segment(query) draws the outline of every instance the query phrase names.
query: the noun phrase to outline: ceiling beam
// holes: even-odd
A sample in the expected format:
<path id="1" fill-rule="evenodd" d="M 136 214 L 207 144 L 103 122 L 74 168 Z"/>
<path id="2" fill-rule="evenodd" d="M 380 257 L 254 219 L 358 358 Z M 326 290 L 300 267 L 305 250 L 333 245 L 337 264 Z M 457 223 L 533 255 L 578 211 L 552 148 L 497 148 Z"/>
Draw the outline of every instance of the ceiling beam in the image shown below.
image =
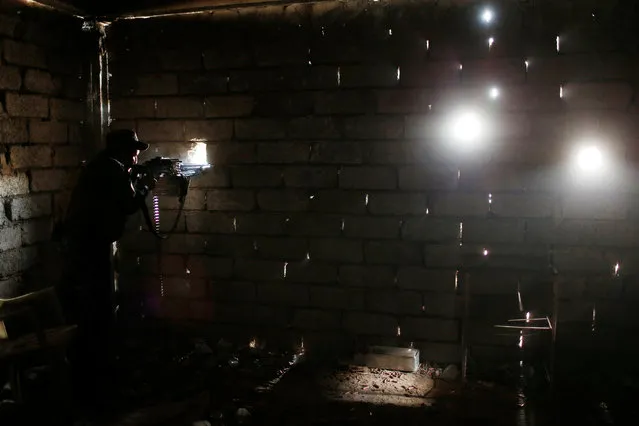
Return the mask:
<path id="1" fill-rule="evenodd" d="M 82 10 L 63 1 L 57 0 L 18 0 L 18 2 L 30 7 L 37 7 L 52 10 L 77 17 L 78 18 L 85 19 L 89 14 Z"/>

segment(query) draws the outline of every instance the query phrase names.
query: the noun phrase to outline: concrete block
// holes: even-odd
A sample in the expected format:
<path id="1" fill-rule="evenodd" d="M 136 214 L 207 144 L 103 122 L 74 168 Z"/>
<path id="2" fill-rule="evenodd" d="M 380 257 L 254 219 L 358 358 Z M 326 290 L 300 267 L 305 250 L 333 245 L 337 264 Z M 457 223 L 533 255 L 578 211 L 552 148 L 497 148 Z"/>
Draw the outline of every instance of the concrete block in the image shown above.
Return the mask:
<path id="1" fill-rule="evenodd" d="M 457 271 L 454 269 L 432 269 L 419 266 L 409 266 L 405 267 L 400 267 L 397 274 L 397 283 L 400 288 L 442 293 L 453 293 L 456 289 Z"/>
<path id="2" fill-rule="evenodd" d="M 292 238 L 259 237 L 255 239 L 258 255 L 263 258 L 270 259 L 278 259 L 290 261 L 300 261 L 306 259 L 309 249 L 306 239 Z"/>
<path id="3" fill-rule="evenodd" d="M 462 258 L 459 244 L 427 244 L 424 248 L 424 262 L 428 268 L 458 268 L 462 262 Z"/>
<path id="4" fill-rule="evenodd" d="M 525 221 L 518 219 L 501 219 L 488 218 L 484 219 L 474 218 L 470 218 L 463 221 L 463 233 L 462 240 L 466 243 L 477 243 L 481 244 L 488 243 L 524 243 Z"/>
<path id="5" fill-rule="evenodd" d="M 178 298 L 201 299 L 205 298 L 207 294 L 207 287 L 205 279 L 169 277 L 164 277 L 163 282 L 164 296 L 169 298 L 174 297 Z"/>
<path id="6" fill-rule="evenodd" d="M 340 169 L 339 180 L 339 187 L 345 189 L 378 189 L 382 190 L 387 189 L 395 189 L 397 186 L 397 174 L 395 169 L 387 167 L 366 166 L 352 167 L 346 167 Z"/>
<path id="7" fill-rule="evenodd" d="M 286 221 L 286 233 L 295 236 L 306 236 L 335 237 L 341 235 L 342 219 L 340 215 L 324 214 L 310 214 L 302 213 L 293 215 Z"/>
<path id="8" fill-rule="evenodd" d="M 345 118 L 344 123 L 344 133 L 347 138 L 360 139 L 398 139 L 404 136 L 404 117 L 382 116 L 371 117 L 365 116 L 351 118 Z"/>
<path id="9" fill-rule="evenodd" d="M 20 118 L 5 118 L 0 119 L 0 139 L 4 144 L 19 143 L 24 143 L 29 141 L 29 133 L 27 129 L 27 120 Z"/>
<path id="10" fill-rule="evenodd" d="M 0 229 L 0 251 L 5 251 L 18 248 L 22 245 L 22 234 L 20 226 L 8 226 Z"/>
<path id="11" fill-rule="evenodd" d="M 206 192 L 207 208 L 209 210 L 229 210 L 244 211 L 253 210 L 256 205 L 256 200 L 254 192 L 250 190 L 220 189 L 216 190 Z"/>
<path id="12" fill-rule="evenodd" d="M 204 102 L 202 98 L 179 97 L 162 97 L 156 100 L 156 118 L 198 118 L 204 116 Z"/>
<path id="13" fill-rule="evenodd" d="M 388 87 L 397 86 L 399 81 L 397 67 L 390 65 L 347 65 L 340 67 L 340 86 L 345 88 L 354 87 Z"/>
<path id="14" fill-rule="evenodd" d="M 309 305 L 314 308 L 348 310 L 364 310 L 364 289 L 358 289 L 330 286 L 313 286 L 309 288 L 310 300 Z"/>
<path id="15" fill-rule="evenodd" d="M 254 110 L 255 104 L 255 100 L 252 96 L 234 95 L 228 96 L 213 96 L 205 98 L 205 116 L 208 118 L 216 118 L 227 117 L 232 118 L 250 116 Z"/>
<path id="16" fill-rule="evenodd" d="M 228 83 L 227 78 L 227 73 L 223 72 L 182 72 L 178 74 L 178 88 L 180 94 L 190 95 L 215 94 L 227 92 L 227 87 Z M 173 90 L 171 78 L 167 78 L 167 89 Z"/>
<path id="17" fill-rule="evenodd" d="M 563 98 L 570 109 L 609 109 L 626 110 L 630 102 L 633 95 L 632 87 L 627 83 L 621 83 L 608 82 L 604 83 L 569 83 L 564 86 L 563 93 Z"/>
<path id="18" fill-rule="evenodd" d="M 400 222 L 401 221 L 397 218 L 373 217 L 351 216 L 344 219 L 344 235 L 349 238 L 384 239 L 395 239 L 399 238 Z"/>
<path id="19" fill-rule="evenodd" d="M 369 348 L 367 353 L 359 353 L 354 356 L 354 364 L 365 366 L 372 368 L 408 372 L 416 372 L 420 364 L 420 352 L 418 349 L 410 348 L 388 347 L 380 346 L 373 346 Z"/>
<path id="20" fill-rule="evenodd" d="M 31 170 L 31 189 L 33 192 L 54 191 L 67 187 L 67 180 L 68 176 L 66 170 L 56 169 L 46 169 L 42 170 Z"/>
<path id="21" fill-rule="evenodd" d="M 231 174 L 231 182 L 232 186 L 237 188 L 246 187 L 277 187 L 282 185 L 282 168 L 275 166 L 235 166 L 230 168 Z"/>
<path id="22" fill-rule="evenodd" d="M 457 309 L 458 301 L 458 297 L 453 293 L 444 294 L 428 292 L 423 294 L 423 304 L 421 307 L 421 314 L 432 317 L 455 318 L 458 314 Z"/>
<path id="23" fill-rule="evenodd" d="M 372 289 L 366 292 L 366 307 L 367 311 L 397 314 L 418 315 L 422 314 L 422 298 L 420 293 L 409 291 L 403 291 L 399 292 L 395 290 L 377 289 Z"/>
<path id="24" fill-rule="evenodd" d="M 349 90 L 343 91 L 321 92 L 315 96 L 315 103 L 314 107 L 317 114 L 337 115 L 346 114 L 362 114 L 375 112 L 375 97 L 373 91 Z"/>
<path id="25" fill-rule="evenodd" d="M 50 113 L 52 119 L 71 121 L 81 121 L 86 119 L 87 110 L 85 104 L 79 101 L 60 99 L 50 99 Z"/>
<path id="26" fill-rule="evenodd" d="M 299 166 L 297 167 L 286 167 L 283 172 L 284 184 L 289 187 L 300 188 L 328 188 L 337 186 L 338 176 L 338 171 L 337 167 L 319 166 Z"/>
<path id="27" fill-rule="evenodd" d="M 140 139 L 150 142 L 173 142 L 184 141 L 184 124 L 182 121 L 174 120 L 138 120 L 137 132 Z"/>
<path id="28" fill-rule="evenodd" d="M 488 85 L 492 84 L 502 85 L 511 84 L 519 84 L 524 83 L 526 76 L 526 66 L 523 59 L 511 59 L 488 59 L 465 61 L 463 67 L 461 74 L 463 84 L 470 84 Z"/>
<path id="29" fill-rule="evenodd" d="M 458 61 L 443 61 L 430 61 L 426 63 L 419 64 L 415 63 L 408 64 L 401 66 L 400 85 L 408 87 L 440 87 L 445 84 L 454 84 L 460 82 L 461 76 Z"/>
<path id="30" fill-rule="evenodd" d="M 173 95 L 178 93 L 178 79 L 176 74 L 164 74 L 161 73 L 157 74 L 138 75 L 137 84 L 137 88 L 135 92 L 136 95 L 144 96 L 149 95 Z"/>
<path id="31" fill-rule="evenodd" d="M 402 336 L 407 338 L 424 339 L 442 342 L 451 341 L 458 341 L 460 334 L 458 320 L 448 319 L 418 318 L 407 317 L 400 321 Z"/>
<path id="32" fill-rule="evenodd" d="M 60 86 L 55 83 L 50 73 L 43 71 L 31 69 L 28 69 L 25 74 L 24 81 L 24 86 L 27 91 L 37 93 L 53 95 L 59 93 Z"/>
<path id="33" fill-rule="evenodd" d="M 622 220 L 626 218 L 629 208 L 629 202 L 628 197 L 618 193 L 594 193 L 586 194 L 576 191 L 569 195 L 565 195 L 560 201 L 562 208 L 562 217 L 569 219 L 593 219 Z"/>
<path id="34" fill-rule="evenodd" d="M 187 269 L 185 261 L 185 256 L 172 254 L 155 254 L 145 254 L 139 257 L 139 264 L 136 264 L 138 271 L 144 275 L 151 274 L 163 274 L 171 276 L 186 277 L 187 273 Z"/>
<path id="35" fill-rule="evenodd" d="M 554 214 L 555 204 L 555 200 L 553 196 L 549 195 L 541 195 L 527 194 L 523 195 L 509 194 L 500 194 L 492 193 L 491 200 L 491 212 L 498 216 L 509 217 L 531 218 L 544 217 L 550 217 Z"/>
<path id="36" fill-rule="evenodd" d="M 254 213 L 235 215 L 235 233 L 246 235 L 281 235 L 285 234 L 287 223 L 287 218 L 285 215 L 277 213 L 262 213 L 254 212 Z"/>
<path id="37" fill-rule="evenodd" d="M 456 168 L 451 165 L 441 164 L 423 164 L 418 166 L 408 166 L 399 168 L 398 172 L 399 188 L 403 190 L 453 190 L 457 188 L 458 182 L 458 172 Z"/>
<path id="38" fill-rule="evenodd" d="M 257 116 L 272 117 L 308 116 L 314 114 L 314 98 L 312 93 L 304 92 L 282 93 L 268 93 L 256 94 L 254 106 L 252 113 Z"/>
<path id="39" fill-rule="evenodd" d="M 368 209 L 372 214 L 379 215 L 396 215 L 419 214 L 424 214 L 426 210 L 426 204 L 425 195 L 418 193 L 392 193 L 374 193 L 369 195 L 368 200 Z"/>
<path id="40" fill-rule="evenodd" d="M 225 213 L 192 211 L 183 212 L 186 220 L 186 227 L 189 233 L 234 233 L 234 228 L 233 223 L 234 217 Z"/>
<path id="41" fill-rule="evenodd" d="M 255 300 L 256 294 L 255 284 L 251 282 L 230 282 L 218 281 L 213 283 L 210 288 L 210 292 L 214 300 L 221 302 L 228 301 L 232 301 L 251 302 Z"/>
<path id="42" fill-rule="evenodd" d="M 185 122 L 184 127 L 185 132 L 184 137 L 187 140 L 228 141 L 233 137 L 233 122 L 230 120 L 219 119 L 219 120 L 196 121 L 190 120 Z"/>
<path id="43" fill-rule="evenodd" d="M 235 137 L 240 140 L 245 139 L 247 140 L 252 139 L 257 140 L 280 139 L 284 138 L 286 134 L 286 126 L 284 122 L 275 119 L 253 118 L 249 118 L 245 119 L 239 119 L 235 120 Z"/>
<path id="44" fill-rule="evenodd" d="M 403 221 L 401 232 L 403 239 L 410 241 L 443 242 L 447 242 L 456 241 L 459 236 L 459 222 L 451 219 L 445 219 L 427 216 L 410 218 Z"/>
<path id="45" fill-rule="evenodd" d="M 396 241 L 371 241 L 364 244 L 365 262 L 372 264 L 418 265 L 422 265 L 423 261 L 422 249 L 419 245 L 415 243 Z"/>
<path id="46" fill-rule="evenodd" d="M 19 90 L 22 84 L 22 80 L 20 70 L 18 67 L 7 66 L 3 66 L 0 70 L 0 90 Z"/>
<path id="47" fill-rule="evenodd" d="M 211 143 L 207 144 L 207 156 L 213 164 L 218 165 L 247 164 L 256 163 L 256 145 L 251 143 L 231 144 L 224 142 L 220 143 Z"/>
<path id="48" fill-rule="evenodd" d="M 230 174 L 228 169 L 223 167 L 214 166 L 206 171 L 207 172 L 191 179 L 191 188 L 222 188 L 230 186 Z"/>
<path id="49" fill-rule="evenodd" d="M 163 71 L 184 71 L 199 70 L 203 68 L 203 55 L 199 49 L 187 47 L 188 48 L 164 50 L 159 54 L 160 65 Z"/>
<path id="50" fill-rule="evenodd" d="M 39 195 L 34 195 L 12 198 L 11 200 L 9 217 L 12 221 L 36 218 L 50 215 L 52 211 L 52 199 L 50 194 L 37 194 Z"/>
<path id="51" fill-rule="evenodd" d="M 230 278 L 233 273 L 233 259 L 229 258 L 213 257 L 205 255 L 189 255 L 186 260 L 186 267 L 189 276 L 198 278 L 201 277 L 206 279 L 213 278 Z"/>
<path id="52" fill-rule="evenodd" d="M 13 117 L 32 117 L 47 118 L 49 115 L 49 100 L 45 97 L 38 95 L 33 95 L 19 94 L 12 92 L 8 92 L 5 96 L 5 107 L 8 114 Z"/>
<path id="53" fill-rule="evenodd" d="M 276 281 L 284 279 L 284 262 L 266 260 L 248 259 L 236 259 L 234 269 L 234 274 L 237 278 L 241 279 L 261 281 Z"/>
<path id="54" fill-rule="evenodd" d="M 364 214 L 366 211 L 366 194 L 360 191 L 354 191 L 332 190 L 327 189 L 319 191 L 312 200 L 311 207 L 313 211 L 325 213 L 341 213 Z"/>
<path id="55" fill-rule="evenodd" d="M 82 148 L 78 146 L 60 146 L 53 149 L 53 165 L 56 167 L 80 167 L 81 162 L 84 158 L 84 153 Z"/>
<path id="56" fill-rule="evenodd" d="M 337 267 L 330 265 L 316 262 L 311 259 L 311 261 L 293 262 L 288 262 L 286 269 L 286 280 L 293 282 L 308 283 L 335 283 L 337 280 Z"/>
<path id="57" fill-rule="evenodd" d="M 309 48 L 307 40 L 297 32 L 284 30 L 283 34 L 278 34 L 277 38 L 269 38 L 265 40 L 258 40 L 253 46 L 253 52 L 256 64 L 260 67 L 278 66 L 287 65 L 307 65 L 309 58 Z"/>
<path id="58" fill-rule="evenodd" d="M 252 61 L 252 56 L 249 50 L 238 41 L 234 41 L 227 44 L 218 44 L 212 49 L 205 50 L 203 54 L 205 69 L 232 68 L 239 68 L 251 65 Z"/>
<path id="59" fill-rule="evenodd" d="M 165 253 L 182 254 L 200 254 L 205 252 L 207 248 L 207 239 L 204 235 L 190 234 L 179 234 L 175 233 L 170 235 L 172 237 L 162 241 L 162 249 Z"/>
<path id="60" fill-rule="evenodd" d="M 11 146 L 9 151 L 11 166 L 16 169 L 19 169 L 35 167 L 51 167 L 53 162 L 52 149 L 47 146 Z"/>
<path id="61" fill-rule="evenodd" d="M 310 162 L 313 163 L 338 164 L 342 165 L 355 164 L 360 164 L 364 162 L 364 150 L 361 144 L 356 142 L 319 142 L 312 145 L 310 156 Z"/>
<path id="62" fill-rule="evenodd" d="M 357 287 L 389 287 L 393 285 L 395 280 L 395 272 L 391 266 L 371 265 L 342 265 L 339 270 L 339 280 L 340 284 Z"/>
<path id="63" fill-rule="evenodd" d="M 293 321 L 293 326 L 302 330 L 325 329 L 340 329 L 341 317 L 341 313 L 338 311 L 328 311 L 313 309 L 297 309 L 294 314 Z"/>
<path id="64" fill-rule="evenodd" d="M 47 61 L 44 51 L 38 46 L 31 44 L 8 39 L 5 39 L 3 46 L 3 55 L 7 63 L 21 66 L 46 69 L 47 65 Z"/>
<path id="65" fill-rule="evenodd" d="M 348 263 L 357 263 L 362 262 L 364 258 L 363 251 L 363 246 L 361 241 L 332 238 L 333 239 L 314 239 L 310 240 L 310 258 L 314 260 L 329 261 Z"/>
<path id="66" fill-rule="evenodd" d="M 344 314 L 343 323 L 344 328 L 349 332 L 364 335 L 395 336 L 397 333 L 397 329 L 398 325 L 397 321 L 393 316 L 387 315 L 367 313 L 361 313 L 353 312 Z"/>
<path id="67" fill-rule="evenodd" d="M 286 283 L 264 283 L 256 287 L 257 293 L 257 300 L 262 303 L 287 307 L 304 306 L 308 305 L 309 296 L 307 287 L 303 285 L 289 285 Z"/>
<path id="68" fill-rule="evenodd" d="M 37 253 L 36 248 L 34 247 L 21 248 L 0 252 L 0 277 L 6 277 L 26 270 L 34 265 Z"/>
<path id="69" fill-rule="evenodd" d="M 310 145 L 302 142 L 270 142 L 266 143 L 257 143 L 257 161 L 260 163 L 279 164 L 302 163 L 306 163 L 309 161 L 310 153 Z"/>
<path id="70" fill-rule="evenodd" d="M 29 123 L 29 141 L 33 143 L 53 143 L 51 144 L 65 143 L 69 141 L 68 127 L 66 123 L 55 121 L 49 121 L 31 120 Z"/>
<path id="71" fill-rule="evenodd" d="M 224 235 L 215 234 L 211 235 L 207 235 L 205 245 L 205 253 L 212 255 L 236 257 L 250 257 L 255 255 L 253 238 L 247 236 L 231 235 Z"/>
<path id="72" fill-rule="evenodd" d="M 115 99 L 111 101 L 110 111 L 113 118 L 116 119 L 128 119 L 151 118 L 155 117 L 155 100 L 150 98 L 125 98 L 123 99 Z"/>
<path id="73" fill-rule="evenodd" d="M 306 191 L 291 189 L 281 189 L 276 190 L 262 190 L 257 193 L 257 203 L 260 209 L 270 211 L 292 212 L 299 211 L 306 211 L 309 206 L 309 196 L 304 192 Z"/>
<path id="74" fill-rule="evenodd" d="M 405 114 L 425 112 L 429 110 L 428 106 L 433 104 L 433 91 L 427 89 L 423 90 L 413 89 L 392 89 L 390 90 L 381 90 L 375 92 L 377 100 L 377 112 L 384 114 Z"/>
<path id="75" fill-rule="evenodd" d="M 485 216 L 488 212 L 489 205 L 488 200 L 488 194 L 472 193 L 443 193 L 429 198 L 429 204 L 428 206 L 430 214 L 437 216 L 452 216 L 456 217 L 475 216 Z"/>
<path id="76" fill-rule="evenodd" d="M 336 139 L 340 138 L 340 133 L 338 124 L 333 117 L 299 117 L 291 120 L 289 124 L 289 137 L 300 139 Z"/>

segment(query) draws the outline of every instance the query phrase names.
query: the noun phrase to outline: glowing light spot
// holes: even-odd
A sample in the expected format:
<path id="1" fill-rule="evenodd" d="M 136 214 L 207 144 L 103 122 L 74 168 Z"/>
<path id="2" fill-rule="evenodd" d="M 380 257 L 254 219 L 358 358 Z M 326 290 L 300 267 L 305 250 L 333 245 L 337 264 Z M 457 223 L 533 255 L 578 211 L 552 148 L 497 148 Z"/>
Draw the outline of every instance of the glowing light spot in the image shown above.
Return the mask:
<path id="1" fill-rule="evenodd" d="M 496 87 L 492 87 L 489 91 L 489 95 L 491 99 L 496 99 L 499 97 L 500 93 L 499 89 Z"/>
<path id="2" fill-rule="evenodd" d="M 310 260 L 310 252 L 307 252 L 306 256 L 306 260 Z"/>
<path id="3" fill-rule="evenodd" d="M 186 272 L 187 275 L 191 274 L 190 268 L 189 270 L 187 267 Z"/>
<path id="4" fill-rule="evenodd" d="M 426 50 L 429 51 L 430 49 L 430 40 L 426 40 Z"/>
<path id="5" fill-rule="evenodd" d="M 388 29 L 388 35 L 392 36 L 392 29 Z"/>
<path id="6" fill-rule="evenodd" d="M 527 312 L 526 315 L 526 322 L 529 323 L 530 321 L 530 312 Z"/>
<path id="7" fill-rule="evenodd" d="M 286 261 L 283 266 L 283 277 L 286 278 L 287 274 L 287 268 L 288 264 Z"/>
<path id="8" fill-rule="evenodd" d="M 482 253 L 484 257 L 485 256 L 488 256 L 489 252 L 486 248 L 484 248 Z"/>
<path id="9" fill-rule="evenodd" d="M 207 164 L 207 145 L 204 139 L 195 139 L 191 141 L 197 140 L 192 148 L 187 152 L 187 156 L 186 163 L 197 164 Z"/>
<path id="10" fill-rule="evenodd" d="M 564 96 L 563 89 L 563 85 L 560 85 L 560 97 L 562 100 Z"/>
<path id="11" fill-rule="evenodd" d="M 426 208 L 426 213 L 425 211 L 426 215 L 429 215 L 429 208 Z"/>
<path id="12" fill-rule="evenodd" d="M 400 67 L 398 65 L 396 72 L 396 80 L 399 82 L 400 81 L 401 73 Z"/>
<path id="13" fill-rule="evenodd" d="M 560 52 L 560 38 L 558 35 L 556 38 L 556 51 L 559 52 Z"/>
<path id="14" fill-rule="evenodd" d="M 257 347 L 257 342 L 256 338 L 253 338 L 249 343 L 249 347 L 254 349 L 255 348 Z"/>
<path id="15" fill-rule="evenodd" d="M 365 205 L 368 206 L 369 202 L 369 194 L 366 194 L 365 197 Z"/>
<path id="16" fill-rule="evenodd" d="M 341 69 L 339 66 L 337 69 L 337 85 L 340 86 L 341 86 Z"/>
<path id="17" fill-rule="evenodd" d="M 494 18 L 494 14 L 492 10 L 487 8 L 482 12 L 481 16 L 481 20 L 485 23 L 488 24 L 492 22 Z"/>
<path id="18" fill-rule="evenodd" d="M 524 344 L 524 340 L 523 331 L 520 331 L 520 334 L 518 346 L 519 348 L 523 348 Z"/>
<path id="19" fill-rule="evenodd" d="M 495 41 L 493 37 L 490 37 L 488 40 L 488 44 L 489 48 L 493 48 L 491 47 L 493 46 Z"/>
<path id="20" fill-rule="evenodd" d="M 459 270 L 457 270 L 455 271 L 454 282 L 454 286 L 455 290 L 458 290 L 459 278 Z"/>
<path id="21" fill-rule="evenodd" d="M 488 194 L 488 203 L 491 204 L 492 204 L 492 194 Z"/>
<path id="22" fill-rule="evenodd" d="M 397 331 L 396 335 L 399 336 L 401 336 L 401 330 L 400 326 L 397 326 Z"/>
<path id="23" fill-rule="evenodd" d="M 619 277 L 620 265 L 620 263 L 618 262 L 614 265 L 613 272 L 614 277 Z"/>
<path id="24" fill-rule="evenodd" d="M 603 161 L 602 155 L 600 150 L 592 145 L 588 147 L 584 147 L 579 150 L 577 159 L 579 167 L 584 171 L 594 171 L 600 169 L 602 165 Z"/>
<path id="25" fill-rule="evenodd" d="M 454 118 L 452 129 L 453 137 L 457 140 L 463 142 L 472 142 L 479 138 L 483 129 L 482 122 L 478 114 L 471 112 L 462 112 Z"/>
<path id="26" fill-rule="evenodd" d="M 235 216 L 233 219 L 233 231 L 236 232 L 237 232 L 237 219 Z"/>
<path id="27" fill-rule="evenodd" d="M 529 62 L 527 59 L 525 62 L 525 67 L 527 73 L 529 69 Z"/>

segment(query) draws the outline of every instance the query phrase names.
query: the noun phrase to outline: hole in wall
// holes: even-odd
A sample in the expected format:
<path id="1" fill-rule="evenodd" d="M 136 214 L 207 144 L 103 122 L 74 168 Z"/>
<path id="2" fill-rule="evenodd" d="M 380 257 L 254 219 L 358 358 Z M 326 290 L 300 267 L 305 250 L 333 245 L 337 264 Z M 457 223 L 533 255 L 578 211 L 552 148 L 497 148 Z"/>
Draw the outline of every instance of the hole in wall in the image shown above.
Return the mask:
<path id="1" fill-rule="evenodd" d="M 620 275 L 620 269 L 621 267 L 620 262 L 617 262 L 613 267 L 613 277 L 618 278 Z"/>
<path id="2" fill-rule="evenodd" d="M 388 31 L 388 35 L 391 36 L 392 36 L 393 32 L 392 34 L 392 29 L 389 28 Z"/>
<path id="3" fill-rule="evenodd" d="M 341 67 L 338 67 L 337 70 L 336 79 L 337 77 L 337 86 L 340 87 L 341 85 Z"/>
<path id="4" fill-rule="evenodd" d="M 366 194 L 365 197 L 365 205 L 368 206 L 369 202 L 369 194 Z"/>
<path id="5" fill-rule="evenodd" d="M 490 37 L 488 40 L 488 44 L 489 50 L 491 50 L 493 45 L 494 45 L 495 41 L 494 37 Z"/>
<path id="6" fill-rule="evenodd" d="M 561 43 L 560 40 L 560 36 L 556 36 L 556 51 L 559 52 L 560 52 L 560 47 Z"/>
<path id="7" fill-rule="evenodd" d="M 487 248 L 483 248 L 482 253 L 483 256 L 486 257 L 489 255 L 489 250 Z"/>
<path id="8" fill-rule="evenodd" d="M 593 304 L 592 312 L 592 316 L 591 331 L 594 332 L 596 331 L 596 304 Z"/>
<path id="9" fill-rule="evenodd" d="M 323 25 L 321 28 L 321 35 L 324 36 L 325 36 L 325 28 Z"/>
<path id="10" fill-rule="evenodd" d="M 234 230 L 232 231 L 237 232 L 237 219 L 235 216 L 233 219 L 233 225 L 232 223 L 233 229 Z"/>
<path id="11" fill-rule="evenodd" d="M 309 199 L 314 199 L 315 197 L 314 193 L 313 195 L 312 193 L 309 197 Z"/>
<path id="12" fill-rule="evenodd" d="M 285 262 L 283 266 L 283 278 L 286 278 L 287 276 L 287 270 L 288 262 Z"/>
<path id="13" fill-rule="evenodd" d="M 427 207 L 425 211 L 425 214 L 428 215 L 429 215 L 429 208 Z"/>
<path id="14" fill-rule="evenodd" d="M 397 334 L 397 336 L 401 336 L 401 327 L 399 326 L 397 326 L 396 336 Z"/>
<path id="15" fill-rule="evenodd" d="M 310 260 L 310 252 L 307 252 L 306 255 L 306 260 Z"/>
<path id="16" fill-rule="evenodd" d="M 250 348 L 255 349 L 257 346 L 257 340 L 255 337 L 250 340 L 249 345 Z"/>
<path id="17" fill-rule="evenodd" d="M 430 40 L 426 40 L 426 50 L 429 51 L 430 51 Z"/>
<path id="18" fill-rule="evenodd" d="M 396 81 L 399 82 L 400 82 L 401 74 L 401 70 L 399 66 L 398 65 L 396 72 Z"/>
<path id="19" fill-rule="evenodd" d="M 520 349 L 524 347 L 524 339 L 523 330 L 520 330 L 520 335 L 519 339 L 518 346 Z"/>
<path id="20" fill-rule="evenodd" d="M 563 99 L 564 96 L 563 85 L 560 85 L 559 95 L 560 99 Z"/>
<path id="21" fill-rule="evenodd" d="M 524 61 L 525 67 L 525 72 L 528 73 L 529 69 L 529 61 L 527 60 Z"/>
<path id="22" fill-rule="evenodd" d="M 455 271 L 454 280 L 454 285 L 455 291 L 457 291 L 459 287 L 459 270 L 457 270 Z"/>
<path id="23" fill-rule="evenodd" d="M 185 273 L 187 274 L 185 275 L 190 275 L 191 273 L 190 269 L 186 268 Z"/>
<path id="24" fill-rule="evenodd" d="M 463 222 L 459 222 L 459 229 L 458 234 L 459 244 L 460 248 L 462 246 L 463 232 Z"/>
<path id="25" fill-rule="evenodd" d="M 530 318 L 531 316 L 530 312 L 526 312 L 526 323 L 529 323 L 530 322 Z"/>

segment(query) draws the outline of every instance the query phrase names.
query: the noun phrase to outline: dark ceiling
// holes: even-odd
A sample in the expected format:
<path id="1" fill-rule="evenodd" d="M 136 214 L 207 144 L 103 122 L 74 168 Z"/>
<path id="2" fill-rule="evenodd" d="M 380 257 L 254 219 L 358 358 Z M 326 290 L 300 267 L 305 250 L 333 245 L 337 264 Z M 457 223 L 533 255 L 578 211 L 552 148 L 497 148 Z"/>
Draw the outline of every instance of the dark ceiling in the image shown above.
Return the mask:
<path id="1" fill-rule="evenodd" d="M 273 0 L 122 0 L 118 1 L 112 0 L 35 0 L 38 2 L 85 16 L 114 17 L 136 15 L 154 15 L 166 13 L 186 12 L 206 9 L 284 3 L 291 3 L 291 1 Z"/>

